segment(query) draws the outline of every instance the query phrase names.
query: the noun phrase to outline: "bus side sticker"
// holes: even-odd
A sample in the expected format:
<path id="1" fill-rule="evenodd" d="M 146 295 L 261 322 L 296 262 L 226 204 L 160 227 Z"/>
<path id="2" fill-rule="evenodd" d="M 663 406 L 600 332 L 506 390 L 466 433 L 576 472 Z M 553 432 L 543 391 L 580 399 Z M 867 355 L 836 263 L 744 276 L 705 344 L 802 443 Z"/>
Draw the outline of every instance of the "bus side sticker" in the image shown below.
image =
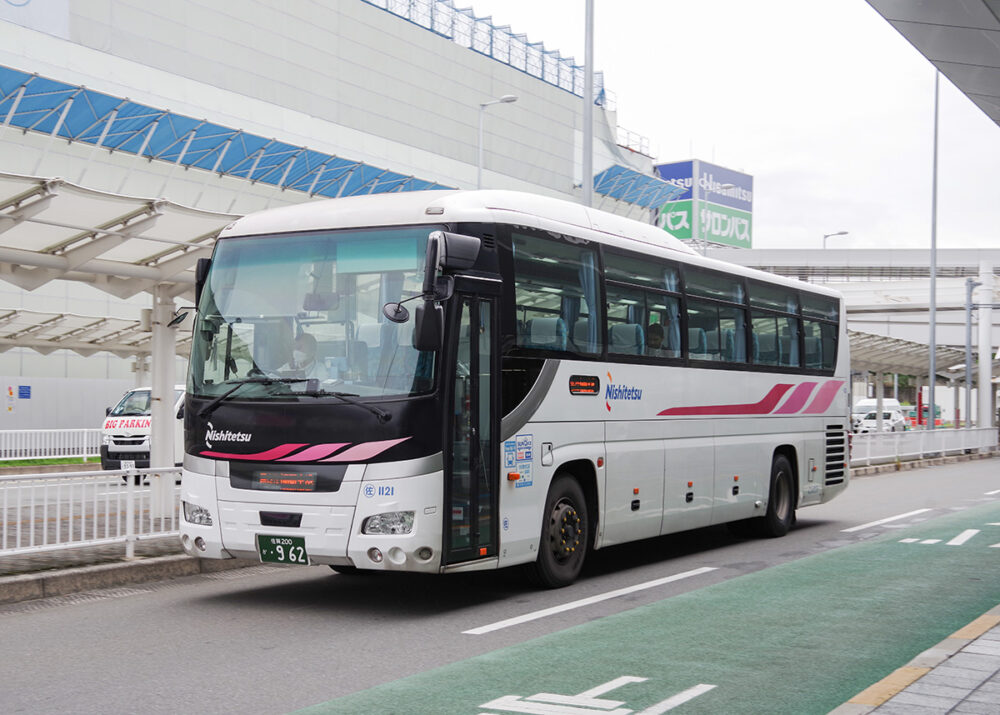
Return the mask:
<path id="1" fill-rule="evenodd" d="M 515 439 L 505 440 L 503 447 L 503 461 L 504 469 L 517 472 L 520 476 L 515 483 L 516 488 L 532 486 L 533 482 L 532 474 L 533 446 L 533 435 L 516 435 Z"/>

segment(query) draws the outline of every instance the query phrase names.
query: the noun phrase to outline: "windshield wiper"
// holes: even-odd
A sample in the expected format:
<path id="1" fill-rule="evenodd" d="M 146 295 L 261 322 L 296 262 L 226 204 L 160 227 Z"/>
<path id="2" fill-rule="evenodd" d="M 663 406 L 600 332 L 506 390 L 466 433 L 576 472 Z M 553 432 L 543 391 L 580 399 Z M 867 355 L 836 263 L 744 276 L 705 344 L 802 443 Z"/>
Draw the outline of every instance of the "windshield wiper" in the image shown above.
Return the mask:
<path id="1" fill-rule="evenodd" d="M 286 384 L 307 383 L 307 391 L 298 394 L 306 396 L 319 397 L 333 396 L 346 403 L 361 407 L 376 416 L 380 423 L 385 423 L 391 420 L 392 415 L 377 407 L 355 399 L 359 395 L 352 393 L 348 393 L 328 391 L 318 389 L 318 384 L 315 378 L 293 378 L 250 377 L 238 382 L 225 392 L 215 398 L 198 412 L 199 418 L 206 418 L 224 401 L 246 384 Z"/>
<path id="2" fill-rule="evenodd" d="M 391 414 L 377 407 L 353 398 L 358 397 L 356 393 L 349 393 L 321 390 L 309 390 L 300 394 L 316 397 L 323 397 L 332 396 L 341 400 L 346 403 L 360 407 L 375 415 L 380 423 L 384 424 L 392 419 Z"/>
<path id="3" fill-rule="evenodd" d="M 246 384 L 261 384 L 265 385 L 276 384 L 292 384 L 302 382 L 308 382 L 308 378 L 283 378 L 261 377 L 248 377 L 238 382 L 225 392 L 219 395 L 201 409 L 198 413 L 199 418 L 207 418 L 221 403 Z"/>

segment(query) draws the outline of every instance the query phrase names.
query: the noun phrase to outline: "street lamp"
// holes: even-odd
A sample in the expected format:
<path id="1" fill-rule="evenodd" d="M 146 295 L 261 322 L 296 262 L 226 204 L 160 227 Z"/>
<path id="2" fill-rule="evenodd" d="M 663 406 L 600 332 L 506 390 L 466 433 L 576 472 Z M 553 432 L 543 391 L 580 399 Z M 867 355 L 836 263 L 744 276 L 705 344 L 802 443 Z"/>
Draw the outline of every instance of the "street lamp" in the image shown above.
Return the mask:
<path id="1" fill-rule="evenodd" d="M 492 100 L 479 104 L 478 141 L 477 182 L 477 189 L 482 189 L 483 151 L 483 139 L 484 117 L 486 108 L 492 105 L 502 103 L 512 103 L 518 101 L 518 96 L 508 94 L 502 96 L 498 99 Z"/>
<path id="2" fill-rule="evenodd" d="M 826 239 L 833 236 L 837 236 L 848 235 L 848 231 L 841 231 L 833 233 L 823 235 L 823 249 L 826 250 Z"/>

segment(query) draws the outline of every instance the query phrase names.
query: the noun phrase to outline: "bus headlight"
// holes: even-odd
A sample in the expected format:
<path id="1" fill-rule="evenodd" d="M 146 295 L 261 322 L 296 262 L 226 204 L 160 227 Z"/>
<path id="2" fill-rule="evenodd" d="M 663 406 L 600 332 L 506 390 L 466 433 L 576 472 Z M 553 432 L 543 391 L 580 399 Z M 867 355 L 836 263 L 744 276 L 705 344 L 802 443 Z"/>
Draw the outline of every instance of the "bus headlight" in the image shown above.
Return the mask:
<path id="1" fill-rule="evenodd" d="M 184 517 L 187 522 L 198 525 L 209 526 L 213 526 L 213 521 L 210 512 L 202 507 L 182 501 Z"/>
<path id="2" fill-rule="evenodd" d="M 378 514 L 368 517 L 363 521 L 361 530 L 363 534 L 376 534 L 380 535 L 395 534 L 408 534 L 412 532 L 414 517 L 414 511 L 399 511 Z"/>

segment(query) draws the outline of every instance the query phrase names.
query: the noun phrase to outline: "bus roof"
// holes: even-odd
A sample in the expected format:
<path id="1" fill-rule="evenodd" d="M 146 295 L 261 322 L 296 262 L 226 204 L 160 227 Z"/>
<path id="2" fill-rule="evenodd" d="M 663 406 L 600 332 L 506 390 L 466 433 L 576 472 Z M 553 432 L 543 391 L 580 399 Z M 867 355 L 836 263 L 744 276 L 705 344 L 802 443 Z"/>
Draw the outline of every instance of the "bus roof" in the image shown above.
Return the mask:
<path id="1" fill-rule="evenodd" d="M 455 222 L 498 222 L 554 230 L 570 226 L 640 241 L 687 254 L 695 253 L 690 247 L 655 226 L 594 209 L 588 209 L 580 204 L 560 199 L 522 192 L 497 190 L 472 191 L 424 191 L 371 195 L 324 200 L 273 209 L 248 215 L 225 228 L 219 237 L 358 227 Z"/>
<path id="2" fill-rule="evenodd" d="M 569 234 L 624 248 L 640 249 L 663 256 L 673 255 L 685 262 L 773 283 L 802 287 L 801 281 L 705 257 L 659 227 L 561 199 L 523 192 L 502 190 L 439 190 L 378 194 L 321 200 L 266 210 L 248 215 L 230 224 L 220 233 L 219 238 L 338 229 L 435 223 L 498 223 Z M 823 286 L 808 283 L 809 291 L 840 297 L 837 292 Z"/>

